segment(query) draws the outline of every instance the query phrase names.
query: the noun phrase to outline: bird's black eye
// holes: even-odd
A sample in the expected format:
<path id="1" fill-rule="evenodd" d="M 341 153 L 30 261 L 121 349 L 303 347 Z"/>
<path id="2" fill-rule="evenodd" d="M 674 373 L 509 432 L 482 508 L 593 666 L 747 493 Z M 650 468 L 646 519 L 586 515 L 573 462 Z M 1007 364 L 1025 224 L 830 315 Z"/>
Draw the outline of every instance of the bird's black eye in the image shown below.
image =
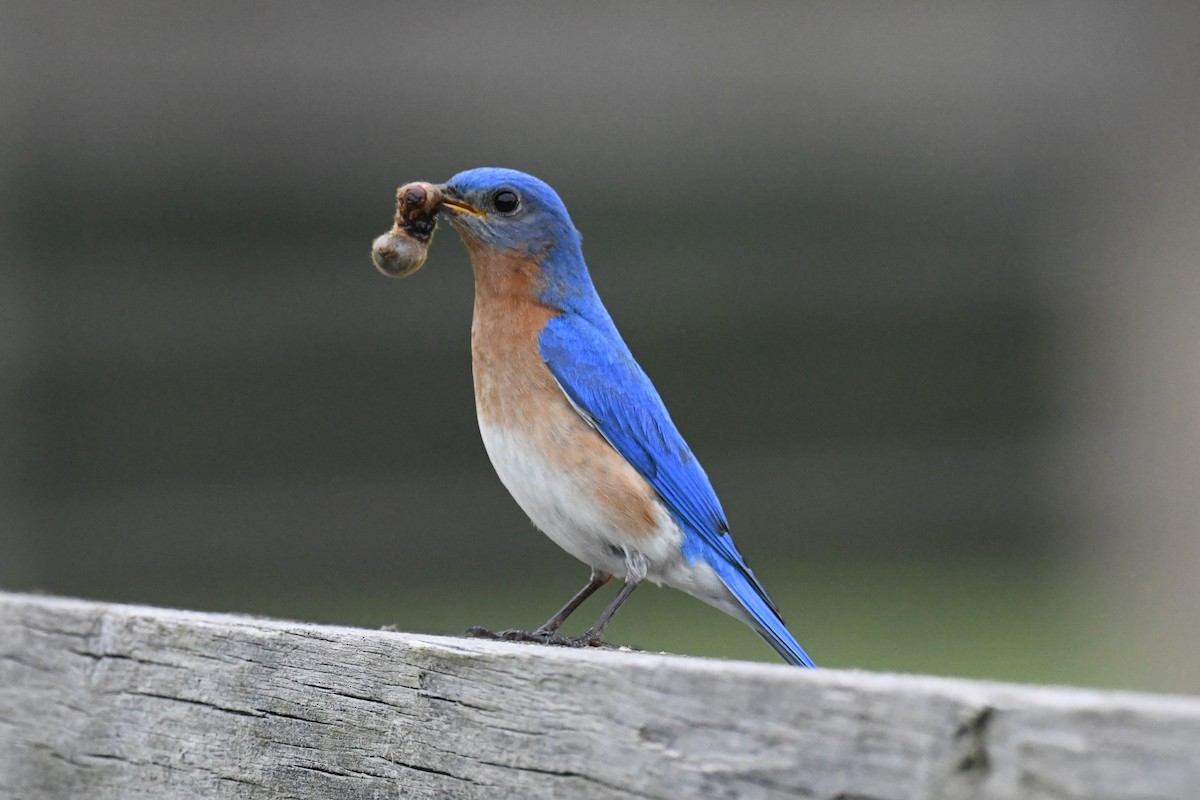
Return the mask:
<path id="1" fill-rule="evenodd" d="M 507 189 L 503 189 L 494 194 L 492 200 L 493 205 L 498 212 L 507 214 L 516 211 L 520 204 L 519 198 L 515 192 Z"/>

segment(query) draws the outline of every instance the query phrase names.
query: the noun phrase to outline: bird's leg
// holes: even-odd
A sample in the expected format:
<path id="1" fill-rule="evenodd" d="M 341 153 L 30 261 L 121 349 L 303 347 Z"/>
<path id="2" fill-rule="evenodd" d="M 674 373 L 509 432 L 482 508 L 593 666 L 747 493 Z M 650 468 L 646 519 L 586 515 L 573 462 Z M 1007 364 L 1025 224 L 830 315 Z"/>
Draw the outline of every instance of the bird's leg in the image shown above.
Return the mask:
<path id="1" fill-rule="evenodd" d="M 507 630 L 494 633 L 481 627 L 473 627 L 463 633 L 468 637 L 496 639 L 507 641 L 534 642 L 553 645 L 578 647 L 591 646 L 604 646 L 600 640 L 603 632 L 616 612 L 632 592 L 647 576 L 647 561 L 640 552 L 626 549 L 625 554 L 627 572 L 624 585 L 596 622 L 583 635 L 576 637 L 564 637 L 556 632 L 563 621 L 589 597 L 612 578 L 612 574 L 593 568 L 589 582 L 561 609 L 536 631 Z"/>
<path id="2" fill-rule="evenodd" d="M 542 643 L 569 646 L 579 646 L 579 642 L 557 634 L 557 630 L 567 618 L 572 613 L 588 598 L 611 579 L 612 575 L 593 568 L 589 582 L 582 588 L 557 612 L 545 623 L 535 631 L 509 630 L 493 632 L 477 625 L 463 632 L 467 637 Z"/>
<path id="3" fill-rule="evenodd" d="M 549 636 L 557 631 L 565 620 L 587 599 L 612 578 L 612 576 L 593 567 L 589 582 L 581 589 L 556 613 L 533 633 L 534 636 Z"/>
<path id="4" fill-rule="evenodd" d="M 599 644 L 603 632 L 616 612 L 634 590 L 640 584 L 641 580 L 630 575 L 620 591 L 594 624 L 584 634 L 572 640 L 578 644 L 588 646 Z"/>

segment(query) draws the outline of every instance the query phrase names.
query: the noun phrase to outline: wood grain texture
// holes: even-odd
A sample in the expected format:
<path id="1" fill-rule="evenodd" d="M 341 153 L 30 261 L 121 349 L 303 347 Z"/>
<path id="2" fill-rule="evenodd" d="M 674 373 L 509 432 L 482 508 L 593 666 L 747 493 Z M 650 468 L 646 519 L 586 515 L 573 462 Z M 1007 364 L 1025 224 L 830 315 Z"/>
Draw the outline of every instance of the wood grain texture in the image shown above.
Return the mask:
<path id="1" fill-rule="evenodd" d="M 1200 791 L 1200 699 L 1050 688 L 705 660 L 662 655 L 565 649 L 333 627 L 26 595 L 0 594 L 0 797 L 7 798 L 539 798 L 818 798 L 832 800 L 906 800 L 913 798 L 1195 799 Z"/>

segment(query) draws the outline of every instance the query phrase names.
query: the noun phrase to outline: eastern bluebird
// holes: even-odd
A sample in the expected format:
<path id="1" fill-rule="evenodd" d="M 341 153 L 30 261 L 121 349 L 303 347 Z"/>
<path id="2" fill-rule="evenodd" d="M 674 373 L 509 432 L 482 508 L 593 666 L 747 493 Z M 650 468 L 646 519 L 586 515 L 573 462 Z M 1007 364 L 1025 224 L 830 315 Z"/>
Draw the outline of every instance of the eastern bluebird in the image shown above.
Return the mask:
<path id="1" fill-rule="evenodd" d="M 566 551 L 592 568 L 589 583 L 531 636 L 545 641 L 562 640 L 556 633 L 563 621 L 589 596 L 616 575 L 625 583 L 594 625 L 574 643 L 596 644 L 614 613 L 643 579 L 675 587 L 751 625 L 789 664 L 815 666 L 787 629 L 772 602 L 733 544 L 724 512 L 706 475 L 675 426 L 656 390 L 629 350 L 597 295 L 584 260 L 579 235 L 555 190 L 535 177 L 509 169 L 483 168 L 461 172 L 443 185 L 415 184 L 400 188 L 396 230 L 376 241 L 373 254 L 380 270 L 401 276 L 416 270 L 425 256 L 420 247 L 411 255 L 397 239 L 403 221 L 410 222 L 422 248 L 429 241 L 431 215 L 443 210 L 469 250 L 475 278 L 472 350 L 477 417 L 483 441 L 500 480 L 536 526 Z"/>

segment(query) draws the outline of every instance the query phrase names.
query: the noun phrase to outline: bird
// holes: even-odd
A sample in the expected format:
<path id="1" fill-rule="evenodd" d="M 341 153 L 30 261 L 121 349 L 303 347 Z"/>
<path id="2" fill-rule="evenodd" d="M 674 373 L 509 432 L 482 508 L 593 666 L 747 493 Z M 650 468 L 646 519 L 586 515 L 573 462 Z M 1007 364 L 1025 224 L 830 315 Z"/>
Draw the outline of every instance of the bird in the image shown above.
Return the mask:
<path id="1" fill-rule="evenodd" d="M 587 584 L 532 635 L 543 640 L 557 638 L 560 626 L 587 598 L 615 577 L 624 584 L 595 623 L 574 644 L 597 644 L 616 611 L 639 585 L 647 580 L 679 589 L 747 623 L 789 664 L 814 668 L 814 662 L 788 630 L 773 602 L 734 544 L 727 519 L 709 479 L 669 415 L 661 397 L 623 339 L 597 293 L 583 255 L 582 238 L 558 194 L 544 181 L 514 169 L 486 167 L 462 171 L 435 189 L 439 208 L 468 249 L 475 282 L 471 345 L 477 417 L 483 444 L 500 480 L 534 525 L 564 550 L 592 569 Z"/>

